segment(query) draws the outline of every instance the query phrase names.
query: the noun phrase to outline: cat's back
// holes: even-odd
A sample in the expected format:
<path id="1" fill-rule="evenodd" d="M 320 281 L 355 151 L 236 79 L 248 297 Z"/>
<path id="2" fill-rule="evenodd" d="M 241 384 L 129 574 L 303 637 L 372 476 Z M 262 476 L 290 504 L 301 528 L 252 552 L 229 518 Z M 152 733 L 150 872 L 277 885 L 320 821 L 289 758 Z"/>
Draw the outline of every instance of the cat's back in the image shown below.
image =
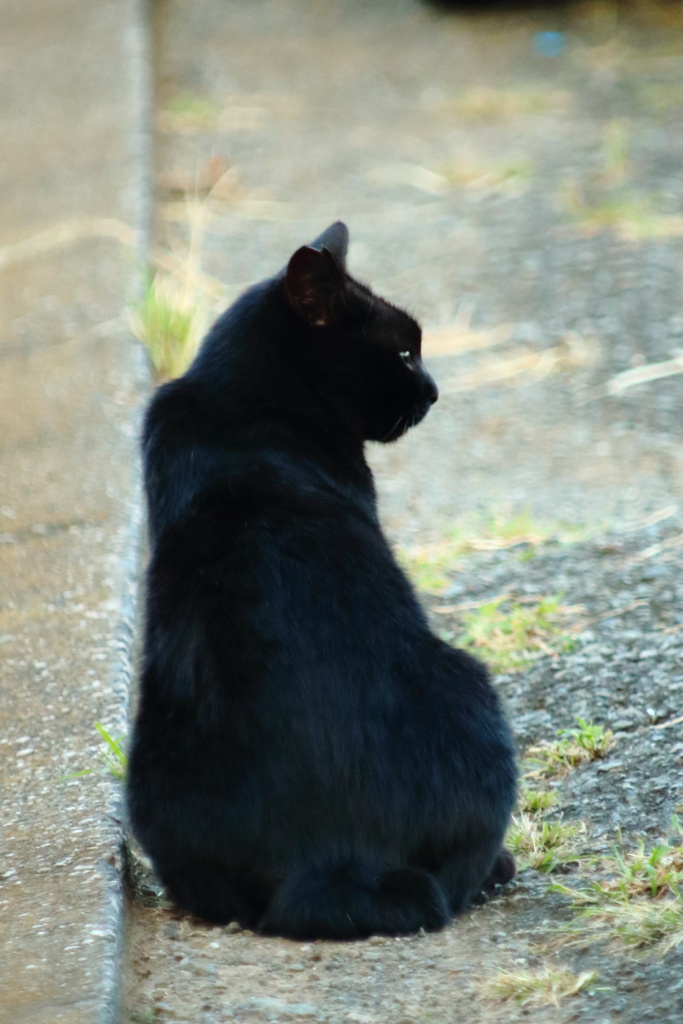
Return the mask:
<path id="1" fill-rule="evenodd" d="M 381 576 L 396 567 L 377 520 L 374 491 L 363 478 L 340 479 L 310 453 L 294 450 L 272 434 L 261 440 L 238 435 L 233 445 L 223 444 L 220 450 L 186 450 L 183 473 L 177 473 L 159 505 L 150 571 L 161 572 L 167 587 L 170 573 L 178 580 L 179 596 L 186 594 L 190 581 L 221 591 L 224 599 L 231 599 L 243 589 L 258 589 L 262 599 L 275 612 L 277 591 L 287 591 L 287 599 L 308 604 L 337 591 L 357 590 L 364 578 L 377 576 L 374 586 L 381 590 Z"/>
<path id="2" fill-rule="evenodd" d="M 207 526 L 217 518 L 226 529 L 242 521 L 245 527 L 270 519 L 274 525 L 301 519 L 318 519 L 329 527 L 351 516 L 378 525 L 374 484 L 370 470 L 363 459 L 341 467 L 315 434 L 265 410 L 256 416 L 219 421 L 204 393 L 192 380 L 182 378 L 161 387 L 150 404 L 145 421 L 143 440 L 144 473 L 152 536 L 159 539 L 168 529 L 196 529 L 202 519 Z"/>
<path id="3" fill-rule="evenodd" d="M 148 601 L 153 622 L 196 623 L 194 643 L 205 650 L 222 650 L 227 622 L 241 638 L 243 650 L 263 651 L 271 642 L 302 663 L 324 649 L 326 660 L 348 663 L 350 637 L 359 649 L 366 641 L 377 649 L 393 644 L 396 634 L 407 635 L 424 630 L 424 619 L 411 587 L 400 570 L 378 523 L 373 479 L 365 462 L 339 464 L 318 437 L 276 417 L 263 416 L 214 431 L 197 387 L 181 381 L 160 391 L 151 407 L 146 428 L 146 476 L 153 540 L 148 577 Z M 176 647 L 184 635 L 172 626 L 158 648 Z"/>

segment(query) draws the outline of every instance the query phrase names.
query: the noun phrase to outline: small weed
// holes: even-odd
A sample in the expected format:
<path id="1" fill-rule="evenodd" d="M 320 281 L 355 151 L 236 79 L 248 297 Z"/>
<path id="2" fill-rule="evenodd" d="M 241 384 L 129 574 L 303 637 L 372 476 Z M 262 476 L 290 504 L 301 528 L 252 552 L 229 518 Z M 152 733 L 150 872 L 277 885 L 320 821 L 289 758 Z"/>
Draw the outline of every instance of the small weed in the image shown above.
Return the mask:
<path id="1" fill-rule="evenodd" d="M 606 125 L 603 141 L 603 160 L 604 168 L 602 177 L 605 185 L 616 186 L 620 185 L 627 179 L 630 136 L 629 124 L 623 119 L 614 119 Z"/>
<path id="2" fill-rule="evenodd" d="M 136 336 L 146 347 L 157 375 L 161 379 L 169 379 L 180 375 L 186 370 L 197 349 L 206 325 L 206 311 L 200 296 L 188 294 L 187 290 L 175 286 L 171 279 L 157 276 L 150 281 L 142 301 L 132 313 L 132 327 Z"/>
<path id="3" fill-rule="evenodd" d="M 103 770 L 121 782 L 125 779 L 127 768 L 127 756 L 122 746 L 123 737 L 113 738 L 100 723 L 95 723 L 95 727 L 105 745 L 105 749 L 102 754 L 104 764 Z M 99 773 L 96 769 L 90 768 L 64 777 L 63 781 Z"/>
<path id="4" fill-rule="evenodd" d="M 445 591 L 449 583 L 449 573 L 456 571 L 462 552 L 459 545 L 446 542 L 426 545 L 400 549 L 398 553 L 399 561 L 418 589 L 429 594 L 438 595 Z"/>
<path id="5" fill-rule="evenodd" d="M 591 234 L 603 230 L 612 229 L 629 238 L 638 239 L 654 238 L 669 233 L 667 226 L 669 222 L 657 214 L 656 206 L 652 196 L 639 194 L 629 189 L 615 189 L 610 193 L 599 196 L 590 196 L 579 186 L 572 182 L 566 184 L 563 192 L 564 198 L 575 220 Z"/>
<path id="6" fill-rule="evenodd" d="M 538 553 L 536 549 L 530 546 L 524 548 L 520 553 L 519 558 L 520 562 L 525 563 L 533 560 L 537 557 Z"/>
<path id="7" fill-rule="evenodd" d="M 523 786 L 520 793 L 519 802 L 522 811 L 528 814 L 540 814 L 556 806 L 558 799 L 558 795 L 556 791 L 552 790 L 541 790 L 533 789 L 527 786 Z"/>
<path id="8" fill-rule="evenodd" d="M 123 749 L 122 745 L 123 737 L 114 740 L 100 723 L 95 723 L 95 727 L 100 735 L 106 747 L 106 749 L 103 756 L 107 767 L 111 775 L 115 778 L 121 781 L 125 779 L 127 768 L 127 756 Z"/>
<path id="9" fill-rule="evenodd" d="M 535 169 L 533 163 L 526 159 L 510 157 L 504 160 L 488 163 L 472 159 L 460 158 L 452 161 L 439 170 L 449 182 L 457 187 L 477 189 L 488 191 L 522 191 L 533 178 Z"/>
<path id="10" fill-rule="evenodd" d="M 502 550 L 519 547 L 525 552 L 534 551 L 548 541 L 556 539 L 561 543 L 572 543 L 583 535 L 581 528 L 554 524 L 543 525 L 534 522 L 530 512 L 523 512 L 507 516 L 497 513 L 465 519 L 447 531 L 442 541 L 430 544 L 401 548 L 398 553 L 400 561 L 419 589 L 437 595 L 443 592 L 448 586 L 450 573 L 456 571 L 462 558 L 476 552 Z"/>
<path id="11" fill-rule="evenodd" d="M 582 763 L 602 759 L 613 745 L 613 734 L 610 730 L 579 717 L 577 728 L 559 730 L 558 740 L 542 743 L 527 750 L 527 758 L 533 769 L 528 773 L 529 777 L 561 777 Z"/>
<path id="12" fill-rule="evenodd" d="M 177 250 L 171 249 L 158 255 L 157 262 L 160 269 L 149 282 L 142 300 L 130 313 L 131 326 L 135 335 L 146 346 L 158 378 L 162 380 L 177 377 L 187 369 L 212 318 L 220 308 L 225 308 L 226 292 L 222 284 L 202 270 L 203 238 L 211 214 L 211 202 L 220 197 L 223 189 L 234 186 L 234 169 L 228 166 L 219 158 L 211 158 L 197 175 L 192 193 L 189 182 L 181 183 L 180 189 L 185 195 L 182 220 L 189 228 L 189 236 Z"/>
<path id="13" fill-rule="evenodd" d="M 508 516 L 498 513 L 492 513 L 484 518 L 480 531 L 481 537 L 471 537 L 470 544 L 473 549 L 490 549 L 503 548 L 520 544 L 539 545 L 558 533 L 559 527 L 541 525 L 534 521 L 532 516 L 528 509 Z"/>
<path id="14" fill-rule="evenodd" d="M 639 78 L 629 83 L 635 99 L 648 113 L 663 114 L 672 111 L 680 110 L 683 105 L 683 84 L 678 82 L 654 83 L 644 81 Z"/>
<path id="15" fill-rule="evenodd" d="M 131 1011 L 128 1018 L 129 1024 L 156 1024 L 159 1018 L 158 1009 L 155 1005 L 146 1010 L 135 1010 Z"/>
<path id="16" fill-rule="evenodd" d="M 683 944 L 683 895 L 678 888 L 674 898 L 661 901 L 643 900 L 628 902 L 615 901 L 587 907 L 580 912 L 581 926 L 577 931 L 579 945 L 590 940 L 585 926 L 589 926 L 591 945 L 596 939 L 625 945 L 634 951 L 644 952 L 654 950 L 663 955 Z"/>
<path id="17" fill-rule="evenodd" d="M 577 909 L 580 927 L 570 926 L 569 932 L 577 943 L 592 943 L 596 938 L 624 943 L 636 951 L 655 947 L 663 953 L 683 944 L 683 827 L 676 816 L 672 823 L 672 837 L 666 842 L 657 843 L 647 850 L 641 837 L 634 850 L 625 852 L 621 836 L 611 856 L 592 862 L 600 873 L 598 878 L 578 889 L 555 884 L 552 888 L 570 897 Z"/>
<path id="18" fill-rule="evenodd" d="M 562 612 L 559 595 L 542 597 L 529 602 L 522 603 L 515 602 L 505 594 L 479 606 L 476 610 L 466 613 L 463 618 L 464 631 L 459 641 L 464 648 L 483 655 L 494 672 L 512 672 L 520 670 L 540 655 L 553 654 L 570 649 L 574 642 L 557 621 Z"/>
<path id="19" fill-rule="evenodd" d="M 208 97 L 189 92 L 182 92 L 174 98 L 160 115 L 159 119 L 162 130 L 175 131 L 187 131 L 210 130 L 216 127 L 220 113 L 220 109 L 217 104 Z"/>
<path id="20" fill-rule="evenodd" d="M 438 595 L 445 590 L 449 582 L 448 574 L 456 571 L 463 556 L 472 550 L 471 545 L 473 535 L 476 531 L 474 520 L 466 520 L 448 530 L 442 541 L 424 545 L 401 548 L 398 553 L 399 560 L 419 590 Z"/>
<path id="21" fill-rule="evenodd" d="M 532 814 L 523 812 L 514 816 L 506 837 L 505 844 L 519 859 L 519 869 L 531 868 L 544 873 L 549 873 L 578 862 L 581 858 L 576 839 L 585 832 L 585 826 L 580 822 L 544 821 Z"/>
<path id="22" fill-rule="evenodd" d="M 549 1005 L 559 1006 L 560 1000 L 577 994 L 596 980 L 599 975 L 594 971 L 589 971 L 576 975 L 563 965 L 554 968 L 549 966 L 529 971 L 503 972 L 491 980 L 489 986 L 493 994 L 504 1000 L 513 1000 L 523 1005 L 533 1005 L 539 1007 Z"/>
<path id="23" fill-rule="evenodd" d="M 603 133 L 601 167 L 595 174 L 580 181 L 573 179 L 566 181 L 562 190 L 564 202 L 572 216 L 589 233 L 607 229 L 612 229 L 627 237 L 635 239 L 656 237 L 669 232 L 673 223 L 671 218 L 662 217 L 658 212 L 659 203 L 655 194 L 638 191 L 629 185 L 629 166 L 630 128 L 626 120 L 616 119 L 607 124 Z"/>
<path id="24" fill-rule="evenodd" d="M 578 727 L 559 730 L 558 736 L 567 738 L 568 742 L 573 742 L 586 753 L 588 760 L 602 759 L 609 750 L 613 744 L 613 733 L 602 726 L 586 720 L 579 716 L 577 718 Z"/>
<path id="25" fill-rule="evenodd" d="M 509 88 L 473 87 L 467 90 L 455 100 L 445 101 L 444 106 L 453 109 L 454 113 L 469 120 L 482 121 L 494 121 L 505 120 L 518 116 L 564 111 L 571 106 L 571 95 L 567 91 L 547 88 L 542 86 L 530 85 L 513 89 Z"/>

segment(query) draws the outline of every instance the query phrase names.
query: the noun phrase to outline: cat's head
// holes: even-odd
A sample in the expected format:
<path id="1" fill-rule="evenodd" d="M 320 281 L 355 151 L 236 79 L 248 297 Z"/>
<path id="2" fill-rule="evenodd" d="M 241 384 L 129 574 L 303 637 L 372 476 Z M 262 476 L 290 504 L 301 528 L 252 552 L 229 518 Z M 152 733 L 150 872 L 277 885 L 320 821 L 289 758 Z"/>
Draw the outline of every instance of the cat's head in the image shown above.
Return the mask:
<path id="1" fill-rule="evenodd" d="M 438 397 L 437 385 L 421 363 L 421 327 L 409 314 L 377 296 L 367 287 L 354 280 L 345 269 L 349 232 L 343 223 L 335 222 L 310 245 L 299 248 L 290 259 L 283 278 L 286 299 L 295 316 L 296 322 L 291 354 L 302 377 L 322 398 L 332 403 L 359 428 L 366 440 L 389 442 L 395 440 L 424 417 Z"/>

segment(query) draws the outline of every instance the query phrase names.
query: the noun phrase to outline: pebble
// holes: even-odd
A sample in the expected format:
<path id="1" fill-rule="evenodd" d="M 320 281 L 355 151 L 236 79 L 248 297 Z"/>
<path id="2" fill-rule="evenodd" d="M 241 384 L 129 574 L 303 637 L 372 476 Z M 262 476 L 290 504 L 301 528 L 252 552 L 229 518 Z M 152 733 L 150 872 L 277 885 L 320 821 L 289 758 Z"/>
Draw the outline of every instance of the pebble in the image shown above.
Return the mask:
<path id="1" fill-rule="evenodd" d="M 249 1013 L 258 1012 L 264 1013 L 269 1021 L 281 1018 L 288 1020 L 299 1017 L 308 1018 L 316 1017 L 320 1014 L 318 1008 L 312 1004 L 306 1003 L 287 1003 L 273 997 L 253 997 L 239 1004 L 235 1009 L 239 1012 Z"/>
<path id="2" fill-rule="evenodd" d="M 598 765 L 596 770 L 600 773 L 608 772 L 623 766 L 623 761 L 613 761 L 611 762 L 603 762 Z"/>

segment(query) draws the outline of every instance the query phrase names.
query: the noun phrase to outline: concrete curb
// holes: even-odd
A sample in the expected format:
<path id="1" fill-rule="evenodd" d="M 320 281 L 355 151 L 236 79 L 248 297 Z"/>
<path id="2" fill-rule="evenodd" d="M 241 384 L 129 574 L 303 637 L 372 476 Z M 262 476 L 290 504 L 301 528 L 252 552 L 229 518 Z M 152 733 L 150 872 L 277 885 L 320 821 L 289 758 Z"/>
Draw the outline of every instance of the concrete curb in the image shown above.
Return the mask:
<path id="1" fill-rule="evenodd" d="M 132 301 L 142 297 L 150 258 L 153 214 L 153 105 L 152 41 L 150 0 L 129 0 L 130 24 L 126 40 L 130 63 L 131 117 L 131 157 L 135 167 L 136 188 L 130 199 L 133 224 L 137 239 L 135 250 L 136 262 L 131 281 Z M 127 735 L 130 701 L 134 677 L 137 628 L 140 609 L 139 578 L 143 544 L 144 514 L 140 466 L 136 459 L 131 476 L 129 507 L 123 538 L 123 553 L 119 569 L 120 573 L 118 622 L 114 638 L 114 659 L 109 671 L 109 683 L 113 702 L 119 709 L 115 722 L 115 735 Z M 121 850 L 124 840 L 125 803 L 122 785 L 111 779 L 107 812 L 111 827 L 111 864 L 103 904 L 103 928 L 110 937 L 109 949 L 102 965 L 102 1004 L 98 1017 L 99 1024 L 116 1024 L 120 1017 L 125 945 L 125 859 Z M 150 367 L 143 349 L 130 338 L 135 347 L 133 358 L 134 386 L 143 394 L 149 390 L 151 383 Z"/>
<path id="2" fill-rule="evenodd" d="M 121 786 L 100 770 L 103 749 L 93 726 L 100 721 L 111 735 L 125 734 L 134 663 L 139 565 L 143 518 L 136 437 L 140 410 L 149 393 L 150 375 L 144 352 L 126 328 L 126 308 L 142 296 L 151 243 L 153 94 L 151 4 L 146 0 L 75 1 L 36 9 L 17 0 L 0 0 L 7 95 L 0 112 L 0 155 L 5 213 L 0 234 L 0 467 L 0 734 L 2 825 L 0 832 L 0 913 L 2 917 L 0 1020 L 20 1024 L 108 1024 L 118 1019 L 124 959 L 125 909 L 121 849 L 123 822 Z"/>
<path id="3" fill-rule="evenodd" d="M 110 670 L 110 686 L 112 697 L 120 710 L 115 723 L 116 735 L 126 735 L 128 731 L 128 711 L 134 675 L 137 626 L 140 606 L 138 581 L 142 549 L 142 533 L 144 522 L 139 471 L 137 466 L 132 480 L 129 516 L 124 535 L 125 553 L 120 567 L 121 577 L 119 619 L 115 635 L 115 658 Z M 107 815 L 110 825 L 111 859 L 103 905 L 103 928 L 110 939 L 108 952 L 102 966 L 102 981 L 103 1003 L 98 1019 L 101 1024 L 115 1024 L 119 1019 L 122 973 L 125 951 L 125 861 L 123 851 L 125 811 L 123 787 L 112 778 L 109 788 Z"/>

